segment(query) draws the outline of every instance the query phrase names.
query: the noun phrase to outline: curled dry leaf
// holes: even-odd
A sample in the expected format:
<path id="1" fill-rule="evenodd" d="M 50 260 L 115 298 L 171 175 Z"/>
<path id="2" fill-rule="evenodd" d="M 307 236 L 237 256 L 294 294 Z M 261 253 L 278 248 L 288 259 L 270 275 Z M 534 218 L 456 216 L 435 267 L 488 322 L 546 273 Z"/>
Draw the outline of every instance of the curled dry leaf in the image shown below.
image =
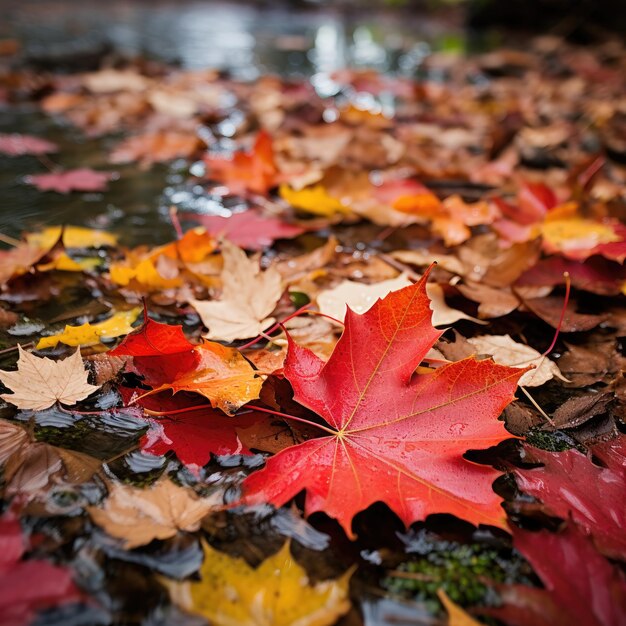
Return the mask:
<path id="1" fill-rule="evenodd" d="M 470 344 L 476 348 L 478 354 L 490 355 L 496 363 L 513 367 L 528 368 L 529 366 L 534 368 L 527 372 L 520 378 L 519 385 L 531 387 L 542 385 L 554 377 L 567 381 L 555 363 L 529 346 L 516 342 L 508 335 L 484 335 L 467 339 Z"/>
<path id="2" fill-rule="evenodd" d="M 93 520 L 109 534 L 123 541 L 126 548 L 130 549 L 150 543 L 153 539 L 166 539 L 174 536 L 180 531 L 195 531 L 199 529 L 201 519 L 210 512 L 222 504 L 222 492 L 217 492 L 206 498 L 199 498 L 190 489 L 178 486 L 165 477 L 160 479 L 152 486 L 144 489 L 113 483 L 109 484 L 109 496 L 102 507 L 89 507 L 88 511 Z"/>
<path id="3" fill-rule="evenodd" d="M 63 360 L 55 361 L 45 357 L 37 357 L 25 351 L 18 344 L 19 354 L 18 367 L 17 371 L 8 371 L 0 370 L 0 381 L 14 393 L 8 394 L 0 394 L 2 398 L 21 409 L 43 410 L 58 402 L 68 405 L 73 405 L 89 396 L 100 387 L 87 383 L 88 373 L 83 363 L 79 348 L 75 353 Z"/>
<path id="4" fill-rule="evenodd" d="M 274 309 L 282 293 L 281 277 L 275 268 L 271 267 L 265 271 L 261 271 L 256 260 L 248 258 L 243 250 L 226 241 L 222 245 L 224 264 L 222 275 L 223 290 L 220 301 L 207 301 L 191 300 L 190 304 L 196 309 L 203 323 L 209 330 L 206 338 L 227 341 L 255 337 L 275 321 L 270 315 Z"/>
<path id="5" fill-rule="evenodd" d="M 330 626 L 349 610 L 348 588 L 351 570 L 335 580 L 322 581 L 313 585 L 309 582 L 306 572 L 294 559 L 287 541 L 278 553 L 268 558 L 256 569 L 249 566 L 245 560 L 219 552 L 205 543 L 204 548 L 205 557 L 200 573 L 201 581 L 180 583 L 165 581 L 174 602 L 186 610 L 201 615 L 216 626 L 258 626 L 262 625 L 283 626 Z"/>
<path id="6" fill-rule="evenodd" d="M 390 293 L 413 284 L 405 273 L 395 278 L 368 285 L 349 280 L 345 280 L 335 287 L 320 293 L 316 298 L 321 312 L 340 321 L 344 319 L 347 306 L 356 313 L 362 314 L 369 310 L 379 298 L 383 298 Z M 456 309 L 451 308 L 446 304 L 442 287 L 430 282 L 426 287 L 426 291 L 430 299 L 430 305 L 433 312 L 433 325 L 438 326 L 451 324 L 461 319 L 477 320 Z"/>

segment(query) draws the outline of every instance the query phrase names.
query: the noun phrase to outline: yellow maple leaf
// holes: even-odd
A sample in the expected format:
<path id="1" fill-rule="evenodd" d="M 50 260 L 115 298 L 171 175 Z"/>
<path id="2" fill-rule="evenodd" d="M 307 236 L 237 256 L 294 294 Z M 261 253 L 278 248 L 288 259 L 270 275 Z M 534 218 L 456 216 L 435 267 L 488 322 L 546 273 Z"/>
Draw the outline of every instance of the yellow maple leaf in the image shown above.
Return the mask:
<path id="1" fill-rule="evenodd" d="M 203 616 L 216 626 L 329 626 L 349 610 L 348 585 L 353 570 L 349 570 L 338 579 L 320 582 L 314 585 L 309 584 L 306 572 L 294 559 L 287 541 L 278 553 L 268 558 L 257 569 L 250 567 L 242 558 L 235 558 L 215 550 L 204 543 L 204 561 L 200 572 L 202 581 L 181 583 L 166 581 L 174 602 L 186 610 Z"/>
<path id="2" fill-rule="evenodd" d="M 566 252 L 570 250 L 592 249 L 601 244 L 620 241 L 620 238 L 609 225 L 583 218 L 573 217 L 561 219 L 548 219 L 541 226 L 541 233 L 547 246 L 552 249 Z"/>
<path id="3" fill-rule="evenodd" d="M 279 187 L 279 193 L 282 198 L 297 209 L 316 215 L 327 217 L 335 215 L 337 213 L 348 213 L 349 209 L 339 200 L 328 193 L 323 185 L 320 184 L 298 190 L 294 190 L 289 185 L 284 184 Z"/>
<path id="4" fill-rule="evenodd" d="M 446 610 L 448 615 L 447 626 L 482 626 L 481 622 L 478 622 L 459 606 L 450 599 L 441 587 L 437 592 L 438 597 Z"/>
<path id="5" fill-rule="evenodd" d="M 63 243 L 66 248 L 97 248 L 107 246 L 114 247 L 117 243 L 117 237 L 114 235 L 105 231 L 87 228 L 72 226 L 66 226 L 64 229 L 60 226 L 50 226 L 38 232 L 26 234 L 26 239 L 29 244 L 44 249 L 50 249 L 55 245 L 63 230 Z"/>
<path id="6" fill-rule="evenodd" d="M 41 338 L 36 346 L 37 350 L 56 346 L 60 342 L 70 346 L 92 346 L 100 343 L 102 338 L 113 338 L 128 334 L 134 330 L 131 325 L 137 318 L 142 310 L 139 306 L 130 310 L 118 312 L 106 320 L 93 324 L 87 323 L 77 326 L 66 325 L 62 333 Z"/>
<path id="7" fill-rule="evenodd" d="M 182 284 L 182 279 L 179 275 L 174 261 L 164 256 L 156 258 L 156 262 L 151 258 L 145 258 L 135 263 L 133 260 L 112 264 L 109 270 L 109 274 L 112 281 L 121 286 L 128 286 L 135 280 L 140 288 L 149 289 L 168 289 L 177 287 Z M 168 270 L 173 269 L 176 275 L 169 277 L 164 276 L 160 271 L 165 265 L 169 265 Z"/>

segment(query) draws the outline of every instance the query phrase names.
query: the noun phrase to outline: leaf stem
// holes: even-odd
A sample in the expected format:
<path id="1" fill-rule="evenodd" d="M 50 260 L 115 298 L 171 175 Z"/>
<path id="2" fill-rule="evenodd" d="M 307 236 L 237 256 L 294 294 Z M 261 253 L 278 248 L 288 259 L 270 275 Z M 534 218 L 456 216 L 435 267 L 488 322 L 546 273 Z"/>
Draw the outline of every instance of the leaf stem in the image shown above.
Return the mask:
<path id="1" fill-rule="evenodd" d="M 254 405 L 246 405 L 246 408 L 275 415 L 283 418 L 292 420 L 300 422 L 306 424 L 310 426 L 316 427 L 334 436 L 337 435 L 337 431 L 312 421 L 302 418 L 297 417 L 292 415 L 276 411 L 262 407 Z"/>
<path id="2" fill-rule="evenodd" d="M 547 356 L 553 349 L 555 345 L 558 338 L 567 308 L 569 301 L 570 294 L 571 288 L 571 280 L 569 272 L 562 273 L 565 280 L 566 289 L 564 299 L 564 301 L 559 320 L 552 342 L 546 351 L 541 356 Z"/>

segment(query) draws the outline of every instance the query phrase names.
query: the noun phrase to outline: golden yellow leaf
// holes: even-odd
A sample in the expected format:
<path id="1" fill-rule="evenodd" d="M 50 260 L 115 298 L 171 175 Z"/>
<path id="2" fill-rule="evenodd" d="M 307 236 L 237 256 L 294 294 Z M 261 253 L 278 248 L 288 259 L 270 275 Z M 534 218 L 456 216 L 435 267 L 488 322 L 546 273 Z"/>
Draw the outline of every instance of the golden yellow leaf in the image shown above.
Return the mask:
<path id="1" fill-rule="evenodd" d="M 545 243 L 552 249 L 566 252 L 570 250 L 591 249 L 601 244 L 614 242 L 621 240 L 610 226 L 588 219 L 574 217 L 570 218 L 546 220 L 541 226 L 541 232 Z"/>
<path id="2" fill-rule="evenodd" d="M 18 344 L 19 354 L 18 367 L 17 371 L 8 371 L 0 370 L 0 381 L 14 393 L 8 394 L 0 394 L 2 398 L 21 409 L 43 410 L 50 407 L 57 401 L 67 405 L 72 405 L 92 394 L 98 387 L 87 383 L 88 373 L 84 365 L 78 348 L 75 353 L 63 360 L 55 361 L 45 357 L 37 357 L 25 351 Z"/>
<path id="3" fill-rule="evenodd" d="M 114 235 L 105 231 L 73 226 L 66 226 L 63 231 L 63 243 L 66 248 L 97 248 L 107 246 L 114 247 L 117 243 L 117 237 Z M 39 232 L 26 234 L 26 239 L 29 245 L 35 246 L 44 249 L 51 249 L 58 240 L 62 231 L 62 226 L 50 226 Z"/>
<path id="4" fill-rule="evenodd" d="M 348 589 L 351 569 L 338 579 L 320 582 L 314 585 L 309 584 L 306 572 L 294 559 L 287 541 L 278 553 L 268 558 L 256 569 L 249 566 L 245 561 L 214 550 L 211 546 L 204 544 L 205 558 L 200 572 L 202 581 L 178 583 L 166 581 L 174 602 L 186 610 L 203 616 L 215 626 L 330 626 L 349 610 Z"/>
<path id="5" fill-rule="evenodd" d="M 450 599 L 441 587 L 437 592 L 438 597 L 446 610 L 448 615 L 447 626 L 482 626 L 482 624 L 469 615 L 460 607 Z"/>
<path id="6" fill-rule="evenodd" d="M 141 308 L 137 307 L 127 311 L 118 312 L 106 320 L 94 324 L 86 323 L 79 326 L 66 325 L 63 332 L 40 339 L 36 346 L 37 350 L 56 346 L 60 342 L 70 346 L 91 346 L 100 343 L 102 338 L 113 338 L 128 334 L 134 330 L 131 325 L 137 318 L 141 312 Z"/>
<path id="7" fill-rule="evenodd" d="M 135 262 L 131 260 L 112 264 L 109 271 L 111 280 L 120 286 L 128 286 L 135 280 L 140 288 L 153 289 L 168 289 L 177 287 L 182 284 L 182 279 L 178 274 L 178 269 L 175 261 L 164 256 L 154 258 L 145 258 Z"/>
<path id="8" fill-rule="evenodd" d="M 273 266 L 262 272 L 257 261 L 247 257 L 244 251 L 225 240 L 222 245 L 224 264 L 222 275 L 223 291 L 220 301 L 200 301 L 192 299 L 190 303 L 198 313 L 203 323 L 209 330 L 206 338 L 231 342 L 235 340 L 255 337 L 275 321 L 273 317 L 268 317 L 275 307 L 282 294 L 281 276 Z"/>
<path id="9" fill-rule="evenodd" d="M 124 541 L 124 545 L 128 549 L 147 544 L 154 539 L 166 539 L 174 536 L 180 531 L 193 531 L 198 530 L 202 518 L 209 512 L 222 504 L 222 493 L 218 491 L 208 498 L 199 498 L 191 489 L 177 486 L 167 478 L 161 478 L 153 486 L 143 489 L 112 482 L 109 486 L 109 496 L 102 508 L 89 506 L 88 511 L 93 520 L 109 534 Z"/>
<path id="10" fill-rule="evenodd" d="M 324 186 L 319 184 L 299 190 L 294 190 L 289 185 L 284 184 L 279 187 L 279 195 L 287 202 L 297 209 L 313 214 L 327 217 L 335 215 L 337 213 L 348 213 L 349 209 L 338 199 L 328 194 Z"/>

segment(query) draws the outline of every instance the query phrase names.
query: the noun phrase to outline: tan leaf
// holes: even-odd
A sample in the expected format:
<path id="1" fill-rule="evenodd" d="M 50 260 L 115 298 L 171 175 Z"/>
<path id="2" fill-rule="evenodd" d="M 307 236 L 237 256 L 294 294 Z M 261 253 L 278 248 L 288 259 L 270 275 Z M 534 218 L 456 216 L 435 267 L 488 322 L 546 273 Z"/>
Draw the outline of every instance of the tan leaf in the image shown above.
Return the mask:
<path id="1" fill-rule="evenodd" d="M 492 356 L 494 361 L 499 364 L 522 368 L 532 365 L 536 368 L 527 372 L 519 379 L 519 385 L 530 387 L 539 386 L 555 377 L 566 381 L 556 364 L 529 346 L 516 342 L 508 335 L 483 335 L 466 340 L 474 346 L 479 354 L 486 354 Z"/>
<path id="2" fill-rule="evenodd" d="M 68 405 L 72 405 L 92 394 L 98 387 L 87 383 L 88 373 L 84 365 L 78 348 L 75 353 L 63 360 L 55 361 L 48 358 L 35 356 L 25 351 L 18 344 L 19 354 L 18 367 L 17 371 L 8 371 L 0 370 L 0 381 L 11 390 L 13 394 L 0 394 L 2 398 L 21 409 L 43 410 L 58 402 Z"/>
<path id="3" fill-rule="evenodd" d="M 194 531 L 199 528 L 201 519 L 210 511 L 222 504 L 222 493 L 217 492 L 208 498 L 198 498 L 193 491 L 176 485 L 167 478 L 161 478 L 151 487 L 144 489 L 113 483 L 109 484 L 109 496 L 102 508 L 89 506 L 88 511 L 95 523 L 100 526 L 109 534 L 124 541 L 124 545 L 128 549 L 147 544 L 154 539 L 166 539 L 174 536 L 180 531 Z"/>
<path id="4" fill-rule="evenodd" d="M 222 275 L 223 287 L 222 296 L 219 301 L 205 301 L 191 300 L 190 304 L 195 308 L 204 324 L 210 331 L 205 335 L 208 339 L 230 341 L 255 337 L 275 321 L 273 317 L 268 317 L 275 307 L 282 294 L 281 277 L 274 267 L 261 272 L 257 260 L 248 258 L 243 250 L 225 240 L 222 245 L 224 264 Z"/>
<path id="5" fill-rule="evenodd" d="M 498 289 L 482 284 L 468 281 L 466 284 L 460 284 L 455 287 L 467 298 L 475 302 L 479 302 L 478 313 L 481 318 L 492 318 L 506 315 L 520 306 L 520 300 L 511 292 L 510 288 L 504 288 Z"/>
<path id="6" fill-rule="evenodd" d="M 357 313 L 362 314 L 369 310 L 378 299 L 384 297 L 389 293 L 413 284 L 405 273 L 397 277 L 369 285 L 348 280 L 342 282 L 334 288 L 321 292 L 316 300 L 321 312 L 340 321 L 344 319 L 347 305 Z M 431 302 L 430 306 L 433 311 L 433 325 L 447 325 L 462 319 L 478 321 L 459 310 L 451 308 L 446 304 L 442 287 L 433 283 L 428 283 L 426 289 Z"/>

